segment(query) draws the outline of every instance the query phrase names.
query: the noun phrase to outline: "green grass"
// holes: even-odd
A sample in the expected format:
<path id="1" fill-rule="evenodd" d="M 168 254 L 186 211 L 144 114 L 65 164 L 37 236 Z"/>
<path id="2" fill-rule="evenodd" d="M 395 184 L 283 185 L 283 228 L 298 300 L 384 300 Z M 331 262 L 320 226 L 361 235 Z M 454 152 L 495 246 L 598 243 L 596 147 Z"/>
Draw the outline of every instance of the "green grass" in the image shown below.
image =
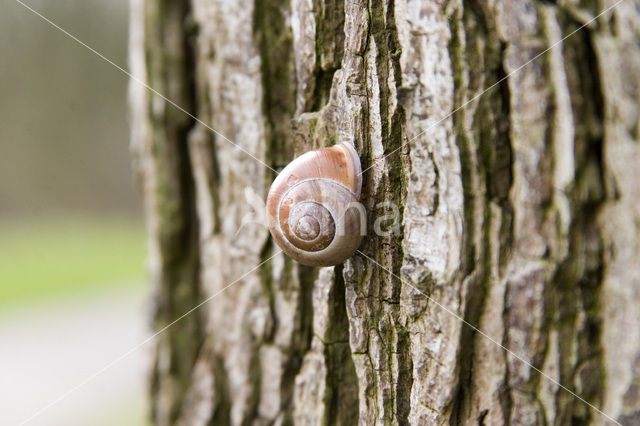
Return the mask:
<path id="1" fill-rule="evenodd" d="M 16 305 L 104 288 L 133 285 L 143 285 L 145 273 L 145 237 L 142 223 L 131 220 L 101 219 L 59 219 L 36 222 L 22 221 L 0 223 L 0 306 Z"/>

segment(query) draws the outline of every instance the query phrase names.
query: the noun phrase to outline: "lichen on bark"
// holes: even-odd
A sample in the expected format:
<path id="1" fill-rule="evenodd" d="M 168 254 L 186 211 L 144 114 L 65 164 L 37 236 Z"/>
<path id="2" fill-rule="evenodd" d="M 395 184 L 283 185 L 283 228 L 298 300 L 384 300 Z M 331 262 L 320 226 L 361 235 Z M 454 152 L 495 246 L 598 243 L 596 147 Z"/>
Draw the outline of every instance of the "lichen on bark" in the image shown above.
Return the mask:
<path id="1" fill-rule="evenodd" d="M 158 330 L 206 298 L 212 300 L 162 333 L 155 342 L 155 360 L 151 376 L 152 420 L 158 424 L 604 424 L 610 421 L 586 401 L 622 423 L 637 421 L 640 410 L 640 335 L 628 331 L 640 323 L 640 192 L 634 174 L 640 159 L 638 1 L 628 0 L 578 29 L 613 3 L 520 1 L 354 0 L 229 1 L 219 0 L 132 0 L 131 67 L 134 75 L 196 116 L 196 120 L 131 83 L 132 150 L 145 201 L 149 233 L 149 271 L 155 289 L 153 325 Z M 280 170 L 298 153 L 340 142 L 353 143 L 364 166 L 362 203 L 368 208 L 368 233 L 358 254 L 335 268 L 304 268 L 280 254 L 260 222 L 261 203 L 275 174 L 254 159 Z M 388 213 L 381 201 L 397 204 L 402 222 L 383 236 L 375 233 L 376 220 Z"/>

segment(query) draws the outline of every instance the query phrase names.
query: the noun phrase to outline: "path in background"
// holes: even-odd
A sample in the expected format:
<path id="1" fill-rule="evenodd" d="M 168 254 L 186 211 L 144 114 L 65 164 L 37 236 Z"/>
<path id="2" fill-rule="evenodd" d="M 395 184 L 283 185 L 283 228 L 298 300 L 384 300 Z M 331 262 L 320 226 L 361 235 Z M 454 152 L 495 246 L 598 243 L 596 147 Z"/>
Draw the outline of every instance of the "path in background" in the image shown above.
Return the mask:
<path id="1" fill-rule="evenodd" d="M 144 271 L 144 229 L 130 165 L 126 94 L 128 79 L 14 1 L 0 2 L 0 199 L 0 426 L 17 424 L 143 340 L 146 329 Z M 29 423 L 40 425 L 144 425 L 145 348 L 140 349 Z M 31 0 L 27 3 L 124 66 L 127 62 L 128 0 Z M 131 286 L 118 285 L 128 280 L 139 283 Z"/>
<path id="2" fill-rule="evenodd" d="M 120 286 L 54 302 L 49 301 L 23 308 L 4 309 L 0 314 L 0 425 L 18 424 L 144 339 L 147 334 L 147 309 L 144 286 L 137 284 L 130 287 Z M 150 347 L 143 347 L 31 421 L 29 425 L 139 425 L 145 424 L 145 389 L 147 365 L 150 358 Z"/>

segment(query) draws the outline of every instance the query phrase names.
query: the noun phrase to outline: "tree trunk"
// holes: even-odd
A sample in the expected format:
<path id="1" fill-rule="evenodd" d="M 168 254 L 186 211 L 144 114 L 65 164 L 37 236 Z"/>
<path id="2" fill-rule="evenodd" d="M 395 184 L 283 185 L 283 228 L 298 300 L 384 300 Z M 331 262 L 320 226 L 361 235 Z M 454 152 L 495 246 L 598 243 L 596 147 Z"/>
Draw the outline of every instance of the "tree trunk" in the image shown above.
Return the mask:
<path id="1" fill-rule="evenodd" d="M 534 0 L 451 1 L 267 0 L 132 0 L 131 65 L 134 75 L 190 113 L 191 117 L 134 81 L 131 85 L 132 149 L 145 200 L 149 237 L 149 266 L 154 295 L 155 359 L 150 377 L 153 422 L 158 425 L 251 424 L 613 424 L 640 425 L 640 189 L 636 177 L 640 159 L 640 2 L 626 0 L 571 35 L 614 2 L 557 2 Z M 304 267 L 280 254 L 261 221 L 262 203 L 275 173 L 259 161 L 278 171 L 300 153 L 339 142 L 354 143 L 365 167 L 362 201 L 368 209 L 368 234 L 357 253 L 341 266 L 321 268 Z M 399 206 L 400 223 L 393 227 L 392 210 L 385 201 Z"/>

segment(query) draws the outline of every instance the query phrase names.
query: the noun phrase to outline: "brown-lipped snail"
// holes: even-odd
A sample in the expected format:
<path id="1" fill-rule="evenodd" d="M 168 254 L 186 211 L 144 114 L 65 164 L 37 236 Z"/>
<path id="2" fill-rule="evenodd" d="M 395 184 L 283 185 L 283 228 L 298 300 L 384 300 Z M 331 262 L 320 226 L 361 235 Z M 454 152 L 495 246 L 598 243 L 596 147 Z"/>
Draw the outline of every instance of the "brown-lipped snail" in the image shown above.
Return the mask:
<path id="1" fill-rule="evenodd" d="M 359 202 L 362 184 L 360 159 L 353 146 L 348 143 L 342 143 L 329 147 L 308 152 L 300 156 L 286 166 L 273 182 L 268 195 L 266 208 L 270 232 L 278 246 L 289 256 L 300 263 L 313 266 L 330 266 L 342 263 L 352 255 L 359 246 L 366 231 L 366 213 L 363 206 Z"/>

